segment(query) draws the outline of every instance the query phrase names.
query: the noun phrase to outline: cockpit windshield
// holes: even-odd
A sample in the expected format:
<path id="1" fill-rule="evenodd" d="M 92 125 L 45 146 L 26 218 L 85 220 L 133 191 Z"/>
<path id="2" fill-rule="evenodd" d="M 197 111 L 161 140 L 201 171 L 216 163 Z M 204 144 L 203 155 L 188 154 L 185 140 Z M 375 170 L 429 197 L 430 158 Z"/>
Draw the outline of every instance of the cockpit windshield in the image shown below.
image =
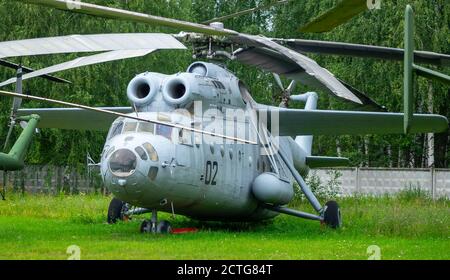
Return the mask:
<path id="1" fill-rule="evenodd" d="M 146 122 L 140 122 L 138 126 L 137 132 L 145 132 L 154 134 L 154 126 L 156 126 L 152 123 Z"/>
<path id="2" fill-rule="evenodd" d="M 107 138 L 108 140 L 116 136 L 117 135 L 121 134 L 122 129 L 124 124 L 121 120 L 120 122 L 114 123 Z"/>
<path id="3" fill-rule="evenodd" d="M 127 133 L 134 133 L 136 131 L 138 123 L 136 122 L 126 122 L 123 129 L 122 134 Z"/>
<path id="4" fill-rule="evenodd" d="M 139 132 L 149 133 L 162 136 L 172 141 L 172 134 L 173 128 L 169 126 L 157 124 L 156 125 L 152 123 L 147 122 L 127 121 L 121 121 L 114 123 L 110 130 L 108 137 L 108 140 L 120 134 Z"/>

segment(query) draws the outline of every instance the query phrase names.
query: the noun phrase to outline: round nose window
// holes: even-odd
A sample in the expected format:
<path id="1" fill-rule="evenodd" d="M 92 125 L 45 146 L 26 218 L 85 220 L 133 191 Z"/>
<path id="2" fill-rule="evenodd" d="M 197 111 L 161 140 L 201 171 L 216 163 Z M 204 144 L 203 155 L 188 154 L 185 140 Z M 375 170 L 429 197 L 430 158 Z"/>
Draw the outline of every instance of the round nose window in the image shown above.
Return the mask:
<path id="1" fill-rule="evenodd" d="M 109 166 L 111 171 L 115 176 L 122 177 L 126 177 L 132 175 L 136 169 L 137 159 L 136 155 L 131 151 L 127 149 L 121 149 L 114 152 L 111 156 L 109 162 Z"/>

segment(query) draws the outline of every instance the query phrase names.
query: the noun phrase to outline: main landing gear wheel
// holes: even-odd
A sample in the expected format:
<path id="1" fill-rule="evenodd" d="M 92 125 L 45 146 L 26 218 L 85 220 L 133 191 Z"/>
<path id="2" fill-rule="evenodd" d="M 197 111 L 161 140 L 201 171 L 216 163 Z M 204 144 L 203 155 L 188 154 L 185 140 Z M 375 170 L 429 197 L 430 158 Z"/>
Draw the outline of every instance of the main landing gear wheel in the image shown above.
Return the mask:
<path id="1" fill-rule="evenodd" d="M 336 201 L 330 201 L 325 204 L 324 219 L 324 223 L 331 228 L 336 229 L 342 226 L 342 219 L 340 210 L 339 206 Z"/>
<path id="2" fill-rule="evenodd" d="M 163 220 L 159 222 L 157 226 L 157 233 L 164 234 L 171 234 L 172 232 L 172 228 L 170 222 L 166 221 L 167 220 Z"/>
<path id="3" fill-rule="evenodd" d="M 107 219 L 108 224 L 114 224 L 119 220 L 125 220 L 129 218 L 123 214 L 128 210 L 128 207 L 126 203 L 116 198 L 113 198 L 110 203 L 109 205 Z"/>

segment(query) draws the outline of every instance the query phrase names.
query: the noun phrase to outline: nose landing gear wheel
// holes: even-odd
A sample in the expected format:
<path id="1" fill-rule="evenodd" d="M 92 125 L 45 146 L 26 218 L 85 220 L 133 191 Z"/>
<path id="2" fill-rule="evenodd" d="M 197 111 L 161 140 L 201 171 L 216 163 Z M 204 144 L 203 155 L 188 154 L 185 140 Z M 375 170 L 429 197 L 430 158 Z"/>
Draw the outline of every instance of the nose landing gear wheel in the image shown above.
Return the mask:
<path id="1" fill-rule="evenodd" d="M 171 234 L 172 232 L 172 228 L 170 222 L 169 222 L 165 220 L 161 221 L 155 225 L 152 221 L 148 220 L 144 220 L 141 225 L 140 229 L 141 233 L 150 233 L 167 234 Z"/>
<path id="2" fill-rule="evenodd" d="M 172 233 L 172 229 L 171 225 L 168 221 L 164 220 L 163 220 L 158 223 L 157 212 L 155 208 L 153 211 L 152 209 L 152 215 L 150 220 L 144 220 L 141 225 L 140 230 L 143 233 L 153 233 L 164 234 L 168 234 Z"/>
<path id="3" fill-rule="evenodd" d="M 336 229 L 342 226 L 342 219 L 340 210 L 339 206 L 336 201 L 330 201 L 325 204 L 324 219 L 324 223 L 331 228 Z"/>
<path id="4" fill-rule="evenodd" d="M 147 220 L 144 220 L 141 224 L 140 228 L 140 232 L 143 233 L 150 233 L 154 232 L 154 231 L 151 221 Z"/>

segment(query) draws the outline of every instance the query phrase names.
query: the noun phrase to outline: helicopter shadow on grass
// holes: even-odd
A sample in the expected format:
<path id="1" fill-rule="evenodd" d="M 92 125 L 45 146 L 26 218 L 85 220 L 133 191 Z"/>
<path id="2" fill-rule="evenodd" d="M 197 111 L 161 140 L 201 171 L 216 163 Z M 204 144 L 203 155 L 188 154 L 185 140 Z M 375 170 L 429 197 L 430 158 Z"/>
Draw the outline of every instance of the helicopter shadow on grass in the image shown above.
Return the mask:
<path id="1" fill-rule="evenodd" d="M 260 231 L 267 228 L 268 226 L 273 225 L 273 220 L 268 220 L 253 222 L 243 222 L 235 221 L 237 222 L 213 221 L 200 221 L 187 219 L 179 223 L 174 224 L 174 226 L 183 228 L 184 227 L 192 227 L 197 229 L 201 232 L 231 232 L 235 233 L 254 232 Z"/>

